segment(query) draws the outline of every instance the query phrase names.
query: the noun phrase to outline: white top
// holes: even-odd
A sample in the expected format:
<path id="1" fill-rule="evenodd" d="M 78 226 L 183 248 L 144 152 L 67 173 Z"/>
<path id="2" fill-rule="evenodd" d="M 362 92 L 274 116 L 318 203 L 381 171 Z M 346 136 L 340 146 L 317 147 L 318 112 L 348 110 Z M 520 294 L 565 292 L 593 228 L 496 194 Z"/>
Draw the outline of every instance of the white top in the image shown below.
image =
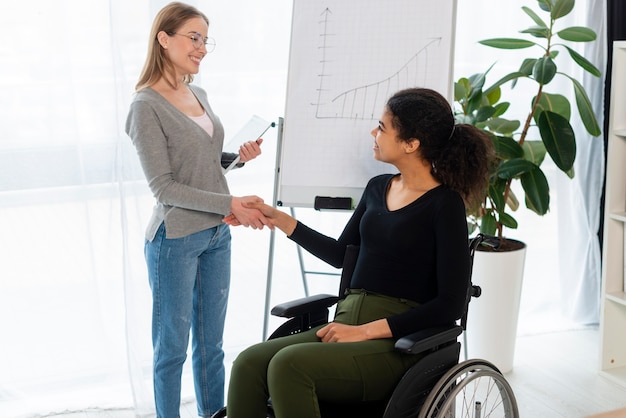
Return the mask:
<path id="1" fill-rule="evenodd" d="M 212 120 L 210 118 L 206 112 L 205 112 L 200 116 L 189 116 L 189 117 L 204 129 L 209 135 L 209 136 L 213 137 L 213 133 L 214 129 Z"/>

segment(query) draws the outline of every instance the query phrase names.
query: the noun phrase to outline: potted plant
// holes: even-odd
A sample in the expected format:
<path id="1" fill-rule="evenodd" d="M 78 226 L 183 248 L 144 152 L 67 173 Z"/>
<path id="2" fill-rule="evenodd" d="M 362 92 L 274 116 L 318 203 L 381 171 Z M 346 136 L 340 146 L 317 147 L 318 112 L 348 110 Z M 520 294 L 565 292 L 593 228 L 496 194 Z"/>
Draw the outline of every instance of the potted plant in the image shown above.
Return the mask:
<path id="1" fill-rule="evenodd" d="M 520 182 L 526 207 L 539 215 L 547 214 L 550 203 L 549 183 L 541 167 L 547 153 L 561 171 L 573 178 L 576 153 L 575 133 L 570 123 L 571 105 L 567 97 L 557 92 L 548 92 L 548 85 L 558 77 L 568 79 L 572 84 L 578 112 L 586 130 L 595 137 L 601 133 L 587 94 L 579 80 L 557 69 L 557 61 L 568 58 L 593 75 L 600 76 L 600 72 L 591 62 L 562 42 L 590 42 L 596 39 L 595 31 L 585 27 L 572 27 L 558 28 L 557 21 L 572 12 L 575 0 L 537 0 L 540 12 L 546 13 L 545 18 L 528 7 L 521 8 L 535 25 L 521 31 L 532 39 L 496 38 L 480 41 L 481 45 L 502 49 L 540 49 L 538 56 L 523 58 L 518 70 L 504 76 L 489 87 L 485 87 L 487 75 L 491 69 L 459 80 L 454 85 L 457 122 L 472 124 L 485 130 L 493 139 L 496 156 L 483 204 L 468 211 L 469 227 L 491 235 L 496 235 L 501 239 L 499 269 L 492 259 L 482 262 L 479 255 L 474 265 L 474 280 L 484 280 L 484 298 L 493 300 L 476 303 L 469 318 L 478 325 L 467 328 L 477 335 L 472 344 L 484 345 L 489 352 L 479 351 L 479 357 L 494 358 L 493 349 L 504 347 L 504 358 L 493 363 L 500 364 L 504 373 L 512 368 L 514 346 L 526 244 L 504 237 L 503 228 L 516 229 L 519 225 L 511 213 L 519 208 L 520 200 L 511 187 L 514 181 Z M 514 88 L 518 83 L 530 82 L 535 89 L 528 88 L 528 112 L 520 119 L 510 119 L 503 116 L 511 103 L 502 100 L 502 87 L 510 82 Z M 489 319 L 498 322 L 487 327 L 483 323 Z M 482 332 L 491 332 L 495 337 L 489 338 Z M 493 273 L 493 279 L 483 277 Z"/>
<path id="2" fill-rule="evenodd" d="M 569 101 L 563 94 L 549 93 L 543 88 L 558 77 L 565 77 L 571 81 L 579 115 L 587 131 L 594 136 L 599 136 L 601 132 L 585 89 L 574 77 L 559 71 L 556 63 L 563 51 L 578 65 L 595 76 L 600 76 L 600 71 L 589 61 L 561 41 L 578 42 L 590 42 L 596 40 L 596 34 L 592 29 L 584 27 L 569 27 L 557 30 L 556 21 L 573 11 L 575 0 L 537 0 L 539 8 L 548 14 L 546 21 L 528 7 L 521 8 L 536 24 L 520 32 L 543 41 L 511 38 L 496 38 L 479 41 L 483 45 L 503 49 L 523 49 L 533 47 L 540 50 L 540 56 L 523 59 L 518 70 L 506 75 L 489 87 L 484 88 L 488 71 L 458 80 L 455 84 L 455 102 L 461 106 L 456 119 L 461 123 L 469 123 L 484 129 L 493 137 L 497 157 L 483 205 L 468 215 L 481 232 L 503 238 L 503 228 L 517 229 L 518 223 L 508 210 L 516 211 L 520 202 L 511 189 L 513 180 L 519 180 L 523 189 L 526 206 L 539 215 L 548 213 L 550 200 L 549 186 L 545 175 L 540 167 L 547 152 L 559 169 L 570 177 L 574 177 L 573 165 L 576 157 L 576 144 L 574 131 L 570 124 L 571 106 Z M 502 117 L 511 103 L 500 102 L 503 85 L 510 82 L 514 88 L 519 80 L 528 80 L 535 84 L 534 94 L 528 98 L 530 106 L 522 126 L 519 120 L 512 120 Z"/>

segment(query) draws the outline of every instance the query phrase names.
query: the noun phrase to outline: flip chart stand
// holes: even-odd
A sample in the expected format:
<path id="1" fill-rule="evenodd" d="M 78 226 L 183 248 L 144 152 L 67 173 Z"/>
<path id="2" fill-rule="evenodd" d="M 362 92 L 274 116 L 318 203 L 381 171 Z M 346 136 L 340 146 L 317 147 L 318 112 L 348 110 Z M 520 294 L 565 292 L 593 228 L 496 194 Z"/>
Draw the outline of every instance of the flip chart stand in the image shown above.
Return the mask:
<path id="1" fill-rule="evenodd" d="M 273 277 L 273 263 L 274 265 L 276 231 L 271 229 L 268 257 L 268 263 L 266 283 L 264 311 L 263 333 L 262 337 L 265 341 L 268 336 L 268 330 L 271 305 L 270 307 Z M 336 197 L 316 196 L 314 204 L 315 210 L 353 210 L 353 199 L 349 197 Z M 280 117 L 278 122 L 277 137 L 277 147 L 274 178 L 273 198 L 272 201 L 274 207 L 282 206 L 282 203 L 278 201 L 278 194 L 280 178 L 281 146 L 282 147 L 283 136 L 284 118 Z M 310 270 L 307 270 L 302 249 L 299 245 L 296 245 L 302 283 L 305 297 L 309 297 L 309 290 L 307 277 L 312 274 L 316 275 L 339 276 L 341 273 Z M 291 217 L 296 218 L 295 207 L 289 206 Z"/>

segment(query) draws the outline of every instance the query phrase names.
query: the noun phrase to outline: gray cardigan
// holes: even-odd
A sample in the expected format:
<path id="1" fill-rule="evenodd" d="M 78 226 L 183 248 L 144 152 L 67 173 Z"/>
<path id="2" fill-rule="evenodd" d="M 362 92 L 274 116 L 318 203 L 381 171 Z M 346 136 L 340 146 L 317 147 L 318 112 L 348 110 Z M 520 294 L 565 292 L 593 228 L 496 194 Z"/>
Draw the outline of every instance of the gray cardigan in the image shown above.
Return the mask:
<path id="1" fill-rule="evenodd" d="M 152 241 L 160 224 L 165 221 L 167 238 L 180 238 L 199 231 L 214 227 L 222 223 L 223 216 L 230 213 L 232 197 L 222 170 L 221 164 L 224 130 L 219 118 L 211 111 L 205 91 L 196 86 L 190 85 L 191 90 L 204 108 L 214 125 L 214 132 L 212 137 L 199 125 L 171 104 L 162 96 L 151 88 L 145 88 L 135 94 L 126 122 L 126 132 L 130 137 L 136 149 L 149 186 L 156 200 L 156 204 L 146 230 L 146 239 Z"/>

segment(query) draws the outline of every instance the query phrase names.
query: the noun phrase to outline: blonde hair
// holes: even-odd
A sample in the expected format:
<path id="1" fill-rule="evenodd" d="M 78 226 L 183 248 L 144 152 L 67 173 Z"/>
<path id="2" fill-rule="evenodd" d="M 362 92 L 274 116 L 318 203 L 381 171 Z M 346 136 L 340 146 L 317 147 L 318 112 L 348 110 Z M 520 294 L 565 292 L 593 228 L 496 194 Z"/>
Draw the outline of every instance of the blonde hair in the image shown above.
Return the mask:
<path id="1" fill-rule="evenodd" d="M 152 25 L 148 46 L 148 52 L 145 63 L 138 81 L 135 87 L 136 91 L 153 85 L 162 78 L 173 88 L 177 87 L 178 82 L 174 77 L 175 72 L 174 67 L 170 59 L 164 51 L 157 38 L 158 33 L 162 31 L 170 35 L 174 34 L 184 23 L 190 19 L 200 17 L 209 25 L 209 21 L 207 17 L 195 7 L 181 2 L 172 2 L 162 8 L 156 16 Z M 188 84 L 193 81 L 193 74 L 186 74 L 182 82 Z"/>

